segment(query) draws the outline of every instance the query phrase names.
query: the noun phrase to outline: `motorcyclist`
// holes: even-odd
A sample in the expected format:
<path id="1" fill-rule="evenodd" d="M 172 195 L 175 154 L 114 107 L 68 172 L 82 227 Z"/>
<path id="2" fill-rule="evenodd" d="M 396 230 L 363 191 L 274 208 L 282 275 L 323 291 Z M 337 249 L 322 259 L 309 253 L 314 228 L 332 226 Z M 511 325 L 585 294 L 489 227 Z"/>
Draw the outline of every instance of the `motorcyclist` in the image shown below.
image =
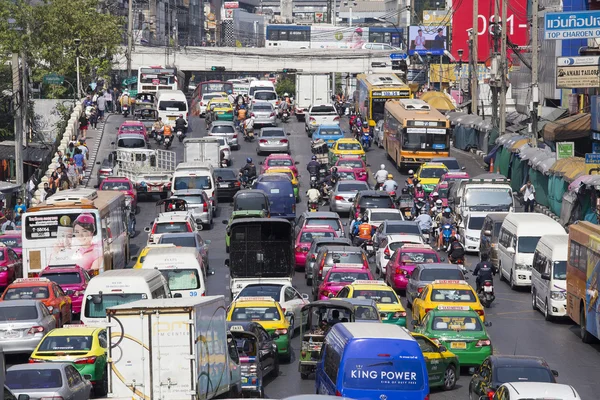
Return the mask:
<path id="1" fill-rule="evenodd" d="M 455 235 L 450 238 L 450 243 L 447 250 L 448 254 L 448 258 L 451 263 L 454 263 L 459 260 L 464 260 L 465 250 L 462 244 L 458 240 Z"/>
<path id="2" fill-rule="evenodd" d="M 167 137 L 170 137 L 171 143 L 172 145 L 172 130 L 171 126 L 167 124 L 167 125 L 164 126 L 163 135 L 164 136 L 163 140 L 166 140 Z"/>
<path id="3" fill-rule="evenodd" d="M 443 210 L 443 212 L 436 217 L 436 223 L 438 227 L 438 248 L 441 249 L 443 244 L 443 236 L 442 231 L 444 225 L 453 225 L 455 221 L 452 215 L 452 210 L 448 207 Z"/>
<path id="4" fill-rule="evenodd" d="M 435 191 L 431 193 L 429 197 L 429 201 L 432 206 L 434 206 L 437 200 L 439 200 L 439 195 L 437 191 Z"/>
<path id="5" fill-rule="evenodd" d="M 380 166 L 380 170 L 374 173 L 374 178 L 376 182 L 375 189 L 375 190 L 379 190 L 379 189 L 383 184 L 386 180 L 388 175 L 389 175 L 387 169 L 386 171 L 385 166 L 386 165 L 382 164 Z"/>
<path id="6" fill-rule="evenodd" d="M 253 132 L 253 129 L 255 117 L 251 116 L 253 117 L 247 118 L 245 119 L 243 123 L 243 133 L 246 138 L 250 132 Z"/>
<path id="7" fill-rule="evenodd" d="M 417 223 L 423 234 L 427 234 L 431 232 L 432 224 L 432 220 L 431 216 L 427 213 L 421 213 L 415 220 Z"/>
<path id="8" fill-rule="evenodd" d="M 373 226 L 368 223 L 368 218 L 365 214 L 362 219 L 362 223 L 356 226 L 354 232 L 353 231 L 354 237 L 353 241 L 355 246 L 360 246 L 364 242 L 371 239 L 373 235 L 375 230 Z"/>
<path id="9" fill-rule="evenodd" d="M 424 213 L 428 214 L 429 213 L 428 206 L 424 199 L 423 198 L 419 198 L 414 201 L 414 205 L 412 211 L 412 213 L 415 218 L 420 215 Z"/>
<path id="10" fill-rule="evenodd" d="M 317 160 L 316 154 L 311 157 L 311 161 L 307 164 L 307 170 L 311 176 L 313 175 L 318 176 L 319 171 L 320 167 L 320 163 Z"/>
<path id="11" fill-rule="evenodd" d="M 424 191 L 421 183 L 417 183 L 415 186 L 414 191 L 414 198 L 417 199 L 425 199 L 425 193 Z"/>
<path id="12" fill-rule="evenodd" d="M 357 140 L 359 140 L 362 133 L 362 122 L 361 118 L 359 118 L 355 121 L 354 130 L 354 138 Z"/>
<path id="13" fill-rule="evenodd" d="M 178 118 L 175 122 L 175 130 L 177 131 L 181 130 L 183 132 L 183 136 L 185 137 L 187 133 L 187 129 L 188 125 L 186 120 L 183 118 L 183 114 L 180 114 Z"/>
<path id="14" fill-rule="evenodd" d="M 246 181 L 246 182 L 250 181 L 255 178 L 257 174 L 255 165 L 253 162 L 252 158 L 248 157 L 246 160 L 246 164 L 240 170 L 240 174 L 242 175 L 242 179 Z"/>
<path id="15" fill-rule="evenodd" d="M 414 172 L 412 169 L 408 171 L 408 178 L 407 176 L 405 183 L 406 181 L 406 186 L 410 186 L 413 185 L 414 187 L 415 181 Z"/>
<path id="16" fill-rule="evenodd" d="M 237 124 L 238 126 L 244 122 L 246 118 L 247 112 L 246 108 L 242 107 L 240 107 L 237 112 Z"/>
<path id="17" fill-rule="evenodd" d="M 387 192 L 387 193 L 396 192 L 398 188 L 398 186 L 397 182 L 393 179 L 393 175 L 390 173 L 387 174 L 387 179 L 385 180 L 381 186 L 383 190 Z"/>
<path id="18" fill-rule="evenodd" d="M 156 133 L 158 133 L 162 131 L 164 127 L 164 124 L 161 117 L 160 117 L 153 123 L 152 130 Z"/>
<path id="19" fill-rule="evenodd" d="M 120 98 L 120 101 L 121 107 L 126 106 L 131 107 L 131 99 L 129 93 L 127 89 L 125 89 Z"/>
<path id="20" fill-rule="evenodd" d="M 473 272 L 473 275 L 476 276 L 476 291 L 478 292 L 481 290 L 483 282 L 487 280 L 493 281 L 493 276 L 495 273 L 493 266 L 488 260 L 488 254 L 481 254 L 481 260 L 476 266 Z"/>
<path id="21" fill-rule="evenodd" d="M 321 195 L 320 191 L 314 186 L 310 186 L 312 187 L 306 192 L 307 200 L 307 208 L 310 209 L 310 205 L 313 204 L 319 204 L 321 196 Z"/>

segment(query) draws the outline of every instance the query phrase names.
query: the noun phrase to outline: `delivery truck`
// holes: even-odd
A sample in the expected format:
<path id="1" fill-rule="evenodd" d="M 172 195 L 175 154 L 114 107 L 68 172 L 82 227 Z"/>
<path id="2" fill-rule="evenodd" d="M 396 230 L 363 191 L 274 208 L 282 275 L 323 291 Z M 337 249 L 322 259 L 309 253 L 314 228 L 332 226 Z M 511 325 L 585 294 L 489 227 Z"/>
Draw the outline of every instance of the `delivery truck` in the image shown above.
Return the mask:
<path id="1" fill-rule="evenodd" d="M 322 74 L 296 74 L 296 87 L 294 112 L 298 121 L 305 121 L 305 115 L 309 110 L 313 104 L 327 104 L 331 102 L 331 97 L 332 93 L 330 87 L 330 74 L 326 73 Z"/>
<path id="2" fill-rule="evenodd" d="M 223 295 L 194 298 L 178 298 L 142 300 L 109 308 L 107 312 L 109 323 L 109 397 L 127 397 L 142 400 L 206 400 L 221 396 L 232 398 L 241 396 L 241 378 L 238 355 L 235 342 L 228 332 L 226 325 L 226 307 Z"/>
<path id="3" fill-rule="evenodd" d="M 205 162 L 211 164 L 216 167 L 216 166 L 220 165 L 220 143 L 218 138 L 214 137 L 203 137 L 201 138 L 187 138 L 183 140 L 184 148 L 184 162 Z"/>

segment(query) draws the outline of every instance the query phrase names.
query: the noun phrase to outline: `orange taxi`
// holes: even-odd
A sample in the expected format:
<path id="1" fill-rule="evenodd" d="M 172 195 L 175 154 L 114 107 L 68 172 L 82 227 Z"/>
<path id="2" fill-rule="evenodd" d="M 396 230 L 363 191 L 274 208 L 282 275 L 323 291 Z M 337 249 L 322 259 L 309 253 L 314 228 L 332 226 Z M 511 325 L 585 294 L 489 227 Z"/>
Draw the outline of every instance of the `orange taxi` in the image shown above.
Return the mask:
<path id="1" fill-rule="evenodd" d="M 41 301 L 55 318 L 59 328 L 66 324 L 71 324 L 71 315 L 72 309 L 71 300 L 57 284 L 46 278 L 21 278 L 16 280 L 8 286 L 0 298 L 0 301 L 31 300 L 37 299 Z"/>

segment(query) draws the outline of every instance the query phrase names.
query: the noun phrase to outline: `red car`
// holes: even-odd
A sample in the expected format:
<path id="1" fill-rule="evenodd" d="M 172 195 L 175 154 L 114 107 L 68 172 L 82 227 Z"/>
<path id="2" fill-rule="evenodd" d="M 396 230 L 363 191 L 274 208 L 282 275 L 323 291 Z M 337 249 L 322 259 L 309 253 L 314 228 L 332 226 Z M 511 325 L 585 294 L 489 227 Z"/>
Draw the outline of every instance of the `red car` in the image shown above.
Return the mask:
<path id="1" fill-rule="evenodd" d="M 442 203 L 444 207 L 448 207 L 448 200 L 449 184 L 448 180 L 443 182 L 439 182 L 434 190 L 429 196 L 430 200 L 432 199 L 432 194 L 437 191 L 440 200 L 442 200 Z"/>
<path id="2" fill-rule="evenodd" d="M 336 296 L 339 291 L 345 286 L 357 280 L 375 280 L 370 270 L 367 268 L 359 269 L 361 268 L 335 267 L 329 270 L 319 288 L 318 300 L 325 300 Z"/>
<path id="3" fill-rule="evenodd" d="M 272 168 L 277 168 L 286 167 L 292 170 L 297 178 L 299 176 L 297 166 L 300 162 L 295 162 L 291 156 L 287 154 L 271 154 L 264 159 L 264 160 L 260 162 L 261 167 L 260 170 L 260 174 L 264 174 L 267 169 Z"/>
<path id="4" fill-rule="evenodd" d="M 60 286 L 67 296 L 71 297 L 72 305 L 72 314 L 80 314 L 84 293 L 91 278 L 84 269 L 76 265 L 66 265 L 64 266 L 55 266 L 47 267 L 39 273 L 41 278 L 46 278 Z"/>
<path id="5" fill-rule="evenodd" d="M 0 245 L 0 287 L 5 288 L 13 282 L 16 278 L 22 276 L 22 260 L 21 256 L 17 254 L 14 250 L 7 245 Z"/>
<path id="6" fill-rule="evenodd" d="M 146 128 L 141 121 L 129 120 L 122 123 L 118 129 L 117 137 L 122 134 L 128 134 L 135 133 L 144 135 L 146 141 L 148 141 L 148 136 Z"/>
<path id="7" fill-rule="evenodd" d="M 126 202 L 131 202 L 131 209 L 137 213 L 137 209 L 138 199 L 137 191 L 135 187 L 129 179 L 125 177 L 113 177 L 111 176 L 106 178 L 101 182 L 99 186 L 99 190 L 116 190 L 122 192 L 126 198 Z"/>
<path id="8" fill-rule="evenodd" d="M 295 260 L 296 268 L 302 268 L 305 266 L 306 258 L 312 243 L 312 240 L 318 238 L 333 238 L 338 237 L 336 231 L 331 227 L 327 225 L 319 226 L 306 226 L 300 229 L 295 242 Z"/>
<path id="9" fill-rule="evenodd" d="M 395 291 L 405 291 L 411 274 L 417 264 L 432 263 L 437 263 L 442 262 L 437 252 L 431 246 L 423 244 L 404 244 L 395 251 L 387 264 L 385 280 Z"/>
<path id="10" fill-rule="evenodd" d="M 0 236 L 0 243 L 5 245 L 15 251 L 16 254 L 20 256 L 22 255 L 22 235 L 20 231 L 12 231 L 15 233 L 5 233 Z M 11 231 L 6 231 L 9 232 Z"/>
<path id="11" fill-rule="evenodd" d="M 340 167 L 345 167 L 353 169 L 357 180 L 368 182 L 367 165 L 359 156 L 346 155 L 340 157 L 337 161 L 335 165 L 338 169 L 338 171 Z"/>
<path id="12" fill-rule="evenodd" d="M 441 176 L 439 183 L 444 182 L 449 182 L 447 183 L 453 182 L 457 180 L 468 179 L 470 178 L 470 175 L 466 172 L 448 172 L 444 174 Z"/>
<path id="13" fill-rule="evenodd" d="M 340 177 L 340 180 L 359 180 L 357 174 L 353 168 L 347 167 L 338 167 L 338 173 Z"/>

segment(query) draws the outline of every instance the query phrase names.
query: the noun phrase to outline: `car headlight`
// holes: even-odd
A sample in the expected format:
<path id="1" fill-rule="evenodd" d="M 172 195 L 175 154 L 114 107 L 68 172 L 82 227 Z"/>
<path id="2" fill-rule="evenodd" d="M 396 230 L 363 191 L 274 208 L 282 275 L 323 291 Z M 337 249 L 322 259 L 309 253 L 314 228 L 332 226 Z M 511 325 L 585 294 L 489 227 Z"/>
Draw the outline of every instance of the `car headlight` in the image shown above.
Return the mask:
<path id="1" fill-rule="evenodd" d="M 551 294 L 551 298 L 554 300 L 558 300 L 558 301 L 567 299 L 566 298 L 566 296 L 565 292 L 561 291 L 552 291 Z"/>
<path id="2" fill-rule="evenodd" d="M 480 239 L 476 237 L 466 236 L 466 240 L 467 239 L 471 241 L 478 242 L 479 240 Z"/>
<path id="3" fill-rule="evenodd" d="M 527 270 L 528 268 L 529 267 L 525 264 L 515 264 L 515 269 L 518 270 Z"/>

